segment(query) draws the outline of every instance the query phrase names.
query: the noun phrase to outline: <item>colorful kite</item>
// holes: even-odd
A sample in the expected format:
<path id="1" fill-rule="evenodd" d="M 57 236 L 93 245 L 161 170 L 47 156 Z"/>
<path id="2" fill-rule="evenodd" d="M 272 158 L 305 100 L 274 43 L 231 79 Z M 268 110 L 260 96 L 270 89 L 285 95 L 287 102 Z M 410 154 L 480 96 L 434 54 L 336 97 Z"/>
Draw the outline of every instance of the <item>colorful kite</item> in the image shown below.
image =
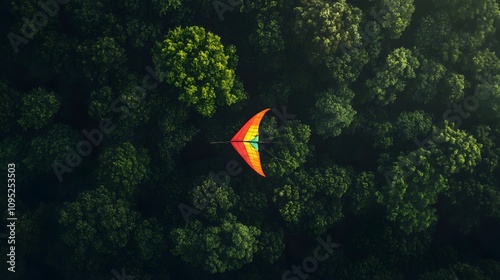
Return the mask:
<path id="1" fill-rule="evenodd" d="M 268 109 L 263 110 L 251 118 L 234 136 L 231 141 L 221 142 L 210 142 L 213 143 L 225 143 L 230 142 L 236 150 L 252 169 L 262 176 L 265 177 L 261 164 L 259 150 L 259 126 L 262 119 L 266 112 L 270 110 L 270 108 L 266 108 Z"/>

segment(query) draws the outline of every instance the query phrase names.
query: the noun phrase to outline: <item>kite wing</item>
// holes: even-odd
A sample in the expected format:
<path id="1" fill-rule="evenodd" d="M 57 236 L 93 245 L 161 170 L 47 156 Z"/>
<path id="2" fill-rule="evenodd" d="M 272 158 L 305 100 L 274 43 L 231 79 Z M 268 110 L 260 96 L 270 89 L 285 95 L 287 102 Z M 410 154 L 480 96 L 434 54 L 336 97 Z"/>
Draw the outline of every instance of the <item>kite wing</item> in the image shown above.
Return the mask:
<path id="1" fill-rule="evenodd" d="M 256 171 L 260 176 L 266 177 L 262 169 L 258 147 L 259 135 L 259 126 L 262 119 L 266 112 L 270 110 L 270 108 L 268 108 L 258 113 L 249 120 L 247 122 L 234 136 L 230 141 L 233 146 L 236 150 L 252 169 Z"/>

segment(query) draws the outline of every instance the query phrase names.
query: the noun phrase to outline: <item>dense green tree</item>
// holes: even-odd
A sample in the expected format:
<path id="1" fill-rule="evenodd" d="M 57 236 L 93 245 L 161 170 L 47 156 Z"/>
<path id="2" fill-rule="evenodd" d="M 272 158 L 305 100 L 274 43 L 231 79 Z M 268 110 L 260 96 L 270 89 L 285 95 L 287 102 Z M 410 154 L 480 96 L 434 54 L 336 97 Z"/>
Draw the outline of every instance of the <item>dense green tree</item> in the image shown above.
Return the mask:
<path id="1" fill-rule="evenodd" d="M 117 255 L 121 249 L 127 246 L 132 231 L 137 218 L 137 213 L 131 210 L 129 203 L 117 197 L 117 195 L 101 186 L 96 189 L 89 191 L 80 194 L 75 202 L 66 202 L 60 212 L 58 223 L 60 228 L 61 240 L 75 252 L 71 257 L 75 264 L 83 268 L 94 269 L 98 268 L 103 262 Z"/>
<path id="2" fill-rule="evenodd" d="M 382 217 L 378 218 L 374 215 L 370 215 L 371 220 L 357 228 L 349 242 L 346 246 L 352 246 L 352 250 L 363 251 L 363 255 L 378 255 L 377 252 L 384 252 L 385 259 L 385 263 L 389 265 L 411 263 L 423 257 L 430 247 L 432 239 L 431 231 L 426 231 L 416 232 L 408 234 L 403 231 L 394 223 L 383 219 Z"/>
<path id="3" fill-rule="evenodd" d="M 328 68 L 331 72 L 334 79 L 342 85 L 346 84 L 350 84 L 356 81 L 360 75 L 364 66 L 368 63 L 370 59 L 368 51 L 364 48 L 354 48 L 349 52 L 344 52 L 338 55 L 337 54 L 333 55 L 327 57 L 325 61 Z"/>
<path id="4" fill-rule="evenodd" d="M 160 157 L 166 162 L 170 163 L 172 157 L 180 152 L 184 147 L 188 143 L 192 140 L 194 136 L 198 133 L 199 129 L 194 126 L 190 123 L 188 123 L 188 113 L 181 107 L 168 104 L 163 106 L 162 107 L 162 111 L 157 118 L 158 120 L 158 134 L 154 136 L 160 151 Z"/>
<path id="5" fill-rule="evenodd" d="M 157 220 L 157 219 L 153 217 L 142 221 L 134 230 L 133 236 L 135 241 L 137 245 L 137 251 L 132 253 L 150 266 L 157 266 L 160 258 L 164 252 L 166 248 L 166 238 L 163 227 Z"/>
<path id="6" fill-rule="evenodd" d="M 445 127 L 433 134 L 436 143 L 430 142 L 428 148 L 420 148 L 405 155 L 400 155 L 394 164 L 386 170 L 379 168 L 383 172 L 388 184 L 383 187 L 384 191 L 377 191 L 378 202 L 387 207 L 389 220 L 399 222 L 403 231 L 409 233 L 426 229 L 437 221 L 435 210 L 431 205 L 436 203 L 438 195 L 450 187 L 449 177 L 460 172 L 466 172 L 470 174 L 481 158 L 481 146 L 472 135 L 468 135 L 465 131 L 453 129 L 451 123 L 445 122 Z"/>
<path id="7" fill-rule="evenodd" d="M 469 88 L 470 84 L 465 80 L 465 76 L 461 74 L 454 73 L 450 73 L 444 77 L 444 81 L 442 99 L 444 104 L 451 107 L 455 103 L 457 103 L 463 100 L 465 94 L 465 90 Z"/>
<path id="8" fill-rule="evenodd" d="M 123 43 L 125 39 L 124 30 L 123 26 L 119 24 L 119 20 L 113 9 L 114 8 L 109 1 L 97 0 L 92 0 L 88 1 L 82 0 L 76 0 L 74 1 L 69 1 L 66 6 L 68 11 L 69 16 L 75 28 L 85 36 L 88 37 L 114 37 L 113 41 L 116 40 L 116 42 Z"/>
<path id="9" fill-rule="evenodd" d="M 352 183 L 350 177 L 351 171 L 345 169 L 340 167 L 333 167 L 323 170 L 312 170 L 310 175 L 304 171 L 300 171 L 294 174 L 295 176 L 287 181 L 284 185 L 274 190 L 274 195 L 273 200 L 276 204 L 283 219 L 292 229 L 312 232 L 317 235 L 322 234 L 331 226 L 343 217 L 341 199 Z"/>
<path id="10" fill-rule="evenodd" d="M 416 88 L 415 92 L 410 91 L 407 93 L 411 93 L 410 97 L 414 100 L 424 104 L 430 103 L 435 97 L 438 91 L 439 84 L 444 78 L 446 71 L 446 67 L 443 65 L 431 59 L 423 57 L 419 59 L 421 65 L 417 74 L 416 79 Z"/>
<path id="11" fill-rule="evenodd" d="M 152 108 L 151 104 L 153 104 L 157 101 L 150 97 L 151 93 L 146 88 L 142 87 L 140 82 L 143 81 L 143 77 L 132 74 L 128 74 L 126 79 L 118 89 L 117 92 L 119 94 L 117 98 L 119 106 L 125 106 L 118 112 L 114 111 L 113 119 L 117 120 L 118 126 L 118 135 L 120 130 L 127 131 L 132 131 L 141 125 L 143 125 L 149 121 Z M 111 107 L 113 112 L 114 102 L 107 105 Z"/>
<path id="12" fill-rule="evenodd" d="M 285 248 L 284 242 L 283 237 L 284 239 L 284 234 L 282 230 L 277 231 L 263 231 L 259 237 L 259 250 L 258 254 L 266 261 L 270 263 L 275 263 L 282 255 Z"/>
<path id="13" fill-rule="evenodd" d="M 153 0 L 152 2 L 154 11 L 156 11 L 159 15 L 163 15 L 168 16 L 171 20 L 173 24 L 179 25 L 180 23 L 187 24 L 191 24 L 199 20 L 199 18 L 205 18 L 212 12 L 216 11 L 216 6 L 220 8 L 214 1 L 210 0 L 203 0 L 199 1 L 193 0 L 182 1 L 178 0 Z M 232 12 L 231 6 L 227 9 Z"/>
<path id="14" fill-rule="evenodd" d="M 358 280 L 365 279 L 403 279 L 400 273 L 391 271 L 391 269 L 385 265 L 382 260 L 373 256 L 370 256 L 358 262 L 353 263 L 345 269 L 339 278 L 347 280 L 348 279 L 354 279 Z"/>
<path id="15" fill-rule="evenodd" d="M 68 75 L 66 78 L 73 81 L 78 81 L 80 78 L 80 69 L 74 67 L 75 58 L 74 56 L 76 49 L 75 45 L 79 45 L 78 39 L 74 38 L 69 35 L 60 33 L 56 30 L 44 30 L 40 35 L 40 46 L 34 51 L 38 62 L 48 67 L 52 71 L 47 71 L 51 74 L 51 72 L 61 75 Z"/>
<path id="16" fill-rule="evenodd" d="M 25 157 L 26 153 L 26 145 L 23 140 L 25 140 L 19 135 L 15 135 L 11 137 L 6 137 L 0 140 L 0 164 L 3 166 L 7 166 L 8 163 L 15 163 L 20 164 Z"/>
<path id="17" fill-rule="evenodd" d="M 22 162 L 35 174 L 46 172 L 53 169 L 52 164 L 53 162 L 57 162 L 61 164 L 66 164 L 77 165 L 80 161 L 81 157 L 76 155 L 74 148 L 81 139 L 81 135 L 77 132 L 66 125 L 60 124 L 53 124 L 47 131 L 33 139 L 30 144 L 29 151 L 26 158 Z"/>
<path id="18" fill-rule="evenodd" d="M 93 118 L 97 120 L 101 120 L 106 118 L 110 116 L 111 107 L 113 103 L 113 93 L 112 88 L 108 86 L 104 86 L 104 87 L 94 90 L 91 92 L 90 96 L 89 115 Z"/>
<path id="19" fill-rule="evenodd" d="M 99 38 L 87 40 L 77 47 L 77 52 L 79 56 L 79 63 L 85 77 L 91 82 L 103 85 L 118 73 L 121 72 L 120 69 L 127 59 L 124 48 L 118 43 L 114 37 L 99 37 Z"/>
<path id="20" fill-rule="evenodd" d="M 307 158 L 311 153 L 311 147 L 308 146 L 308 142 L 311 134 L 311 130 L 309 126 L 304 124 L 297 120 L 287 121 L 286 125 L 284 124 L 279 131 L 274 118 L 272 118 L 267 121 L 262 120 L 261 129 L 261 135 L 266 135 L 272 137 L 271 142 L 275 142 L 277 143 L 265 144 L 259 144 L 266 153 L 261 153 L 265 155 L 263 160 L 266 164 L 265 171 L 267 175 L 274 177 L 280 177 L 286 174 L 290 174 L 306 162 Z"/>
<path id="21" fill-rule="evenodd" d="M 397 48 L 388 54 L 384 65 L 375 73 L 375 77 L 366 81 L 366 85 L 376 99 L 380 104 L 385 105 L 392 103 L 396 100 L 397 93 L 404 91 L 408 80 L 416 77 L 415 69 L 419 68 L 420 64 L 418 60 L 413 54 L 411 50 L 403 48 Z"/>
<path id="22" fill-rule="evenodd" d="M 362 11 L 343 0 L 332 3 L 324 0 L 314 0 L 312 1 L 301 1 L 299 6 L 295 8 L 297 16 L 294 28 L 299 37 L 307 46 L 306 51 L 310 62 L 315 64 L 322 61 L 327 56 L 336 52 L 342 44 L 350 48 L 361 44 L 362 38 L 359 32 L 359 28 L 362 18 Z"/>
<path id="23" fill-rule="evenodd" d="M 179 27 L 170 31 L 162 42 L 157 44 L 156 48 L 153 52 L 153 61 L 157 68 L 166 72 L 165 81 L 179 90 L 179 100 L 193 107 L 203 116 L 212 116 L 218 106 L 231 105 L 245 98 L 244 93 L 233 91 L 237 59 L 234 46 L 224 47 L 220 41 L 220 37 L 197 26 L 184 28 Z"/>
<path id="24" fill-rule="evenodd" d="M 453 181 L 449 183 L 454 187 L 445 192 L 446 197 L 449 199 L 452 208 L 451 210 L 453 222 L 458 225 L 458 229 L 468 235 L 472 229 L 481 225 L 481 218 L 500 218 L 500 192 L 497 187 L 498 183 L 496 180 L 490 180 L 486 182 L 481 182 L 469 179 L 465 181 Z"/>
<path id="25" fill-rule="evenodd" d="M 490 126 L 484 125 L 479 125 L 476 129 L 474 136 L 482 146 L 482 160 L 478 165 L 478 169 L 486 171 L 486 174 L 490 173 L 494 174 L 496 169 L 500 166 L 500 148 L 494 141 L 498 136 L 499 131 L 493 130 Z"/>
<path id="26" fill-rule="evenodd" d="M 121 196 L 127 197 L 137 192 L 136 186 L 147 179 L 150 160 L 147 150 L 139 146 L 135 146 L 129 142 L 125 142 L 116 146 L 106 148 L 99 157 L 99 165 L 97 170 L 98 178 L 106 188 L 114 191 Z"/>
<path id="27" fill-rule="evenodd" d="M 494 0 L 487 0 L 479 2 L 472 0 L 446 0 L 442 1 L 432 0 L 433 4 L 440 8 L 440 12 L 446 11 L 450 16 L 453 21 L 455 26 L 466 30 L 469 32 L 477 33 L 482 42 L 488 35 L 495 33 L 497 25 L 494 23 L 500 19 L 500 12 L 499 3 Z M 467 21 L 467 24 L 462 24 Z"/>
<path id="28" fill-rule="evenodd" d="M 394 127 L 392 123 L 388 121 L 385 121 L 381 122 L 375 122 L 371 125 L 371 129 L 373 132 L 374 138 L 373 142 L 373 146 L 378 149 L 385 150 L 387 150 L 391 148 L 394 144 L 394 131 L 395 131 Z"/>
<path id="29" fill-rule="evenodd" d="M 486 80 L 489 76 L 500 72 L 500 60 L 494 51 L 488 48 L 487 48 L 483 50 L 479 50 L 472 56 L 468 57 L 467 64 L 467 70 L 472 71 L 474 75 L 473 78 L 476 80 Z"/>
<path id="30" fill-rule="evenodd" d="M 29 129 L 40 129 L 49 124 L 59 109 L 60 103 L 54 92 L 48 91 L 42 88 L 37 88 L 32 90 L 26 95 L 22 97 L 20 108 L 21 112 L 21 116 L 18 122 L 21 127 L 26 130 Z"/>
<path id="31" fill-rule="evenodd" d="M 384 174 L 387 184 L 382 184 L 382 191 L 376 191 L 377 201 L 386 207 L 387 211 L 387 218 L 391 221 L 397 222 L 402 230 L 407 233 L 425 230 L 437 221 L 436 210 L 431 206 L 437 202 L 438 195 L 443 191 L 449 187 L 447 180 L 444 176 L 439 173 L 433 161 L 431 151 L 421 148 L 408 154 L 399 156 L 394 164 L 388 168 L 379 166 L 379 170 Z"/>
<path id="32" fill-rule="evenodd" d="M 160 34 L 161 26 L 158 22 L 159 20 L 156 8 L 153 1 L 143 2 L 139 0 L 128 0 L 124 2 L 127 11 L 127 15 L 124 19 L 124 29 L 127 36 L 127 40 L 130 42 L 131 46 L 137 49 L 141 49 L 145 46 L 152 46 L 156 37 Z"/>
<path id="33" fill-rule="evenodd" d="M 192 191 L 193 205 L 201 211 L 202 211 L 202 215 L 212 222 L 223 221 L 230 208 L 237 204 L 239 198 L 231 187 L 225 183 L 221 184 L 214 181 L 214 180 L 211 176 L 203 181 L 201 184 L 196 186 Z"/>
<path id="34" fill-rule="evenodd" d="M 245 264 L 251 262 L 254 254 L 258 251 L 258 241 L 257 239 L 261 232 L 258 228 L 251 226 L 247 226 L 238 222 L 235 216 L 229 214 L 224 221 L 212 226 L 205 226 L 199 221 L 194 221 L 188 224 L 187 227 L 174 229 L 171 233 L 171 238 L 175 245 L 172 251 L 175 255 L 179 255 L 184 261 L 195 266 L 200 266 L 204 269 L 213 273 L 220 273 L 241 268 Z"/>
<path id="35" fill-rule="evenodd" d="M 398 132 L 398 134 L 402 139 L 407 140 L 412 140 L 417 137 L 426 136 L 430 130 L 432 125 L 432 120 L 431 116 L 427 113 L 421 110 L 417 110 L 415 111 L 407 111 L 403 112 L 397 117 L 396 121 L 395 128 Z"/>
<path id="36" fill-rule="evenodd" d="M 478 109 L 477 114 L 481 116 L 484 120 L 498 120 L 500 115 L 500 75 L 493 76 L 489 76 L 487 79 L 486 76 L 482 82 L 477 85 L 476 91 L 474 92 L 474 96 L 478 98 L 480 103 Z"/>
<path id="37" fill-rule="evenodd" d="M 274 12 L 269 15 L 265 15 L 261 14 L 257 15 L 256 19 L 257 23 L 257 28 L 255 33 L 250 38 L 251 42 L 259 49 L 265 54 L 270 53 L 274 53 L 283 50 L 285 46 L 285 44 L 281 29 L 282 24 L 283 20 L 278 12 Z"/>
<path id="38" fill-rule="evenodd" d="M 436 158 L 436 163 L 443 168 L 441 173 L 446 175 L 451 174 L 455 174 L 461 172 L 466 172 L 470 174 L 474 173 L 474 168 L 481 159 L 481 154 L 482 144 L 478 143 L 474 136 L 463 130 L 458 129 L 454 129 L 452 124 L 446 121 L 443 129 L 437 131 L 435 135 L 434 142 L 432 142 L 430 150 L 433 152 Z"/>
<path id="39" fill-rule="evenodd" d="M 242 0 L 239 8 L 241 12 L 251 15 L 254 19 L 255 25 L 254 29 L 249 37 L 249 41 L 256 49 L 259 53 L 268 54 L 272 54 L 284 50 L 285 46 L 285 33 L 284 10 L 288 11 L 288 7 L 285 7 L 291 5 L 285 1 L 269 0 L 262 0 L 254 1 Z"/>
<path id="40" fill-rule="evenodd" d="M 344 128 L 350 125 L 356 113 L 356 112 L 352 107 L 350 103 L 351 100 L 354 96 L 354 92 L 345 86 L 336 90 L 332 89 L 329 89 L 321 93 L 317 94 L 316 107 L 311 111 L 312 118 L 316 124 L 317 133 L 325 138 L 334 137 L 339 136 Z"/>
<path id="41" fill-rule="evenodd" d="M 375 18 L 385 32 L 386 30 L 389 35 L 389 38 L 394 39 L 398 39 L 410 24 L 412 15 L 415 10 L 415 8 L 413 4 L 414 0 L 399 0 L 395 1 L 387 0 L 376 0 L 376 11 L 380 11 L 379 14 L 375 14 Z"/>
<path id="42" fill-rule="evenodd" d="M 437 56 L 437 58 L 446 62 L 457 63 L 460 57 L 465 57 L 464 51 L 465 45 L 463 38 L 469 37 L 463 31 L 453 30 L 449 16 L 445 13 L 437 13 L 439 14 L 427 15 L 420 20 L 419 26 L 415 34 L 415 44 L 421 53 L 432 54 Z"/>
<path id="43" fill-rule="evenodd" d="M 375 177 L 373 172 L 368 172 L 364 171 L 356 175 L 354 183 L 348 189 L 345 195 L 347 199 L 347 210 L 355 214 L 361 214 L 366 212 L 372 206 L 375 201 Z"/>

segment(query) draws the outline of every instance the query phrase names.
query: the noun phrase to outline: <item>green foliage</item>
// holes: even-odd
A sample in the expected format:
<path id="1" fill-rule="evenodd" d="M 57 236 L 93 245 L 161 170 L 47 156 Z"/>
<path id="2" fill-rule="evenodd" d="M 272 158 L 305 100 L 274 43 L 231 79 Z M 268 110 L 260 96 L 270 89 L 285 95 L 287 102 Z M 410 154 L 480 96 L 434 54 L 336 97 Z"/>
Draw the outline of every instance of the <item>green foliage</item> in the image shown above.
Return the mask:
<path id="1" fill-rule="evenodd" d="M 357 80 L 360 75 L 363 68 L 370 60 L 368 52 L 363 48 L 353 48 L 350 53 L 345 52 L 340 55 L 331 55 L 326 58 L 326 64 L 329 70 L 331 71 L 333 78 L 341 84 L 348 84 L 352 83 Z"/>
<path id="2" fill-rule="evenodd" d="M 433 161 L 431 151 L 421 148 L 420 149 L 398 157 L 396 162 L 387 169 L 379 167 L 379 171 L 383 173 L 387 180 L 387 184 L 383 184 L 381 191 L 376 191 L 377 201 L 386 207 L 387 211 L 387 218 L 391 221 L 397 222 L 401 230 L 407 233 L 407 234 L 424 230 L 428 228 L 437 221 L 435 209 L 431 206 L 437 202 L 438 195 L 449 187 L 446 178 L 439 173 Z"/>
<path id="3" fill-rule="evenodd" d="M 368 172 L 364 171 L 355 176 L 355 182 L 348 189 L 346 193 L 346 197 L 348 200 L 348 205 L 347 209 L 355 214 L 362 214 L 366 212 L 369 208 L 375 201 L 375 177 L 373 172 Z"/>
<path id="4" fill-rule="evenodd" d="M 32 90 L 26 95 L 22 97 L 20 109 L 21 111 L 21 117 L 18 121 L 19 125 L 25 130 L 30 129 L 39 129 L 44 127 L 51 122 L 52 119 L 57 112 L 60 106 L 60 103 L 54 93 L 41 88 L 37 88 Z"/>
<path id="5" fill-rule="evenodd" d="M 113 100 L 113 93 L 111 87 L 107 86 L 98 89 L 91 92 L 90 99 L 89 111 L 89 115 L 96 120 L 100 120 L 104 119 L 109 116 L 110 111 Z"/>
<path id="6" fill-rule="evenodd" d="M 40 48 L 35 49 L 35 54 L 39 61 L 45 65 L 49 66 L 51 71 L 60 74 L 74 73 L 78 69 L 75 70 L 73 58 L 75 49 L 75 45 L 80 44 L 79 40 L 58 32 L 55 30 L 44 30 L 40 37 Z M 77 79 L 77 77 L 71 77 Z"/>
<path id="7" fill-rule="evenodd" d="M 445 13 L 440 13 L 423 17 L 420 21 L 419 26 L 415 34 L 415 42 L 419 50 L 424 53 L 436 54 L 439 59 L 447 62 L 456 63 L 464 55 L 465 43 L 462 38 L 467 35 L 462 32 L 455 30 L 452 28 L 449 16 Z"/>
<path id="8" fill-rule="evenodd" d="M 450 14 L 450 16 L 453 20 L 455 25 L 465 29 L 470 32 L 473 32 L 478 34 L 482 41 L 490 34 L 495 33 L 497 25 L 496 24 L 500 18 L 500 10 L 498 2 L 494 0 L 475 1 L 473 0 L 445 0 L 443 1 L 433 0 L 435 5 Z M 462 24 L 465 20 L 468 24 L 466 25 Z"/>
<path id="9" fill-rule="evenodd" d="M 305 163 L 307 158 L 311 154 L 311 149 L 307 144 L 311 134 L 311 130 L 309 126 L 295 120 L 287 122 L 286 126 L 282 126 L 283 129 L 278 132 L 275 119 L 272 119 L 264 124 L 264 120 L 261 125 L 261 135 L 267 135 L 272 137 L 277 136 L 272 141 L 283 143 L 280 145 L 273 145 L 271 146 L 260 144 L 264 151 L 261 155 L 261 158 L 264 154 L 263 160 L 266 164 L 266 168 L 264 168 L 264 172 L 271 177 L 279 177 L 291 173 Z M 269 162 L 265 157 L 269 157 L 270 155 Z"/>
<path id="10" fill-rule="evenodd" d="M 101 0 L 91 0 L 89 1 L 83 0 L 68 1 L 67 7 L 66 5 L 70 17 L 75 24 L 75 28 L 85 36 L 96 36 L 102 35 L 106 37 L 114 37 L 120 42 L 124 41 L 123 27 L 118 22 L 118 18 L 111 10 L 110 2 Z M 99 35 L 96 35 L 96 30 Z"/>
<path id="11" fill-rule="evenodd" d="M 465 80 L 465 76 L 460 74 L 455 73 L 451 73 L 444 78 L 444 83 L 443 87 L 446 93 L 443 97 L 445 105 L 450 106 L 463 100 L 465 90 L 471 85 Z"/>
<path id="12" fill-rule="evenodd" d="M 416 80 L 416 92 L 412 93 L 411 96 L 412 99 L 419 102 L 423 104 L 427 104 L 431 102 L 435 97 L 438 91 L 438 86 L 440 82 L 444 77 L 446 70 L 445 66 L 431 59 L 420 58 L 421 66 L 417 75 Z"/>
<path id="13" fill-rule="evenodd" d="M 413 55 L 411 50 L 403 48 L 399 48 L 393 50 L 387 57 L 386 61 L 379 71 L 376 71 L 375 77 L 366 81 L 366 85 L 379 103 L 384 106 L 394 102 L 396 99 L 396 93 L 404 91 L 408 80 L 416 77 L 415 71 L 420 65 L 418 59 Z"/>
<path id="14" fill-rule="evenodd" d="M 242 95 L 231 91 L 235 80 L 236 52 L 234 46 L 224 47 L 220 41 L 220 37 L 197 26 L 193 26 L 185 28 L 178 27 L 167 34 L 163 42 L 157 44 L 157 48 L 153 52 L 153 63 L 161 70 L 167 72 L 165 81 L 179 90 L 179 100 L 189 106 L 193 106 L 202 116 L 212 116 L 218 106 L 231 105 L 246 98 Z"/>
<path id="15" fill-rule="evenodd" d="M 332 3 L 324 0 L 317 0 L 307 1 L 303 0 L 295 10 L 297 15 L 294 29 L 298 36 L 307 46 L 307 54 L 310 62 L 315 64 L 322 61 L 327 56 L 336 52 L 342 43 L 349 48 L 359 45 L 362 39 L 358 29 L 362 18 L 362 11 L 343 0 L 337 1 Z"/>
<path id="16" fill-rule="evenodd" d="M 228 210 L 238 203 L 238 197 L 230 186 L 225 184 L 219 185 L 210 177 L 205 179 L 202 184 L 196 186 L 192 191 L 193 205 L 197 208 L 202 211 L 202 215 L 213 222 L 222 221 L 225 219 L 225 214 L 228 213 Z"/>
<path id="17" fill-rule="evenodd" d="M 495 143 L 494 139 L 498 137 L 498 131 L 493 131 L 491 127 L 485 125 L 481 125 L 476 128 L 475 138 L 477 139 L 479 143 L 483 145 L 482 150 L 482 166 L 477 167 L 481 169 L 493 174 L 495 170 L 499 167 L 500 159 L 500 147 Z"/>
<path id="18" fill-rule="evenodd" d="M 167 162 L 171 161 L 173 156 L 181 151 L 187 143 L 191 141 L 194 136 L 198 133 L 199 129 L 188 123 L 187 124 L 188 117 L 188 113 L 180 107 L 174 107 L 170 105 L 166 105 L 167 110 L 162 106 L 162 112 L 158 118 L 158 129 L 159 133 L 155 140 L 160 149 L 160 157 Z"/>
<path id="19" fill-rule="evenodd" d="M 100 186 L 97 189 L 85 192 L 80 194 L 75 202 L 66 202 L 63 208 L 60 212 L 58 223 L 60 228 L 61 240 L 74 251 L 72 258 L 76 265 L 89 269 L 96 269 L 101 265 L 103 260 L 109 260 L 118 254 L 120 249 L 124 248 L 128 244 L 132 230 L 137 218 L 137 213 L 131 210 L 128 202 L 119 198 L 113 193 Z"/>
<path id="20" fill-rule="evenodd" d="M 280 26 L 281 26 L 282 19 L 276 11 L 267 17 L 263 15 L 259 14 L 256 19 L 257 21 L 257 27 L 256 34 L 251 37 L 250 38 L 259 49 L 261 49 L 263 53 L 273 53 L 284 49 L 284 40 L 281 34 Z"/>
<path id="21" fill-rule="evenodd" d="M 451 124 L 445 121 L 445 127 L 437 133 L 436 139 L 436 143 L 441 143 L 432 145 L 431 149 L 436 156 L 437 164 L 443 168 L 443 174 L 452 174 L 460 172 L 467 172 L 471 175 L 474 171 L 474 168 L 481 159 L 481 154 L 482 144 L 478 143 L 474 137 L 463 130 L 453 128 Z"/>
<path id="22" fill-rule="evenodd" d="M 147 175 L 150 161 L 147 150 L 141 147 L 134 146 L 129 142 L 124 142 L 124 143 L 111 147 L 105 149 L 99 157 L 99 164 L 97 172 L 99 179 L 106 188 L 114 191 L 121 196 L 127 197 L 137 192 L 136 187 L 142 182 L 147 179 Z"/>
<path id="23" fill-rule="evenodd" d="M 480 100 L 479 108 L 477 113 L 484 119 L 488 119 L 494 121 L 499 119 L 500 115 L 500 75 L 495 75 L 484 79 L 477 87 L 475 96 L 477 95 Z"/>
<path id="24" fill-rule="evenodd" d="M 156 37 L 160 34 L 161 26 L 157 24 L 155 15 L 158 13 L 153 1 L 144 2 L 139 0 L 125 0 L 124 2 L 128 15 L 125 19 L 124 29 L 128 39 L 130 42 L 132 47 L 139 49 L 143 48 L 145 46 L 149 46 L 153 44 Z"/>
<path id="25" fill-rule="evenodd" d="M 272 54 L 284 50 L 285 46 L 284 25 L 283 7 L 284 6 L 289 4 L 285 2 L 273 0 L 268 0 L 246 1 L 241 0 L 242 4 L 238 7 L 243 13 L 247 13 L 254 18 L 255 24 L 254 30 L 249 37 L 250 43 L 260 52 L 267 54 Z"/>
<path id="26" fill-rule="evenodd" d="M 184 24 L 191 24 L 201 18 L 207 17 L 209 13 L 214 11 L 214 5 L 212 0 L 203 0 L 199 1 L 195 0 L 186 0 L 182 1 L 178 0 L 155 0 L 151 1 L 153 5 L 153 9 L 158 14 L 168 16 L 175 25 Z"/>
<path id="27" fill-rule="evenodd" d="M 264 260 L 270 263 L 275 263 L 282 255 L 285 248 L 284 242 L 283 237 L 284 239 L 284 234 L 282 230 L 276 232 L 272 231 L 266 232 L 268 231 L 263 231 L 259 238 L 259 255 L 261 255 Z"/>
<path id="28" fill-rule="evenodd" d="M 213 273 L 220 273 L 241 268 L 244 265 L 251 262 L 254 254 L 258 251 L 258 237 L 261 232 L 258 228 L 251 226 L 247 226 L 238 222 L 235 216 L 229 215 L 221 222 L 212 226 L 205 226 L 198 220 L 189 223 L 187 227 L 174 229 L 171 233 L 171 238 L 175 245 L 171 252 L 179 256 L 185 261 L 195 266 L 200 266 L 204 269 Z"/>
<path id="29" fill-rule="evenodd" d="M 489 48 L 483 49 L 485 50 L 480 50 L 467 60 L 467 69 L 474 72 L 474 76 L 472 77 L 476 80 L 480 80 L 485 79 L 492 74 L 500 73 L 500 60 L 497 56 L 496 53 Z"/>
<path id="30" fill-rule="evenodd" d="M 352 122 L 356 112 L 352 107 L 350 103 L 351 100 L 354 96 L 354 92 L 345 86 L 337 90 L 329 89 L 317 95 L 316 107 L 312 110 L 312 118 L 317 125 L 316 130 L 318 134 L 326 138 L 339 136 L 344 128 L 348 127 Z"/>
<path id="31" fill-rule="evenodd" d="M 78 133 L 66 125 L 56 124 L 48 128 L 50 129 L 41 135 L 36 137 L 31 141 L 27 157 L 23 161 L 31 172 L 36 174 L 46 172 L 52 169 L 51 164 L 55 161 L 65 165 L 68 158 L 70 162 L 79 162 L 75 156 L 68 156 L 70 152 L 69 148 L 74 149 L 75 145 L 80 141 L 81 137 Z"/>
<path id="32" fill-rule="evenodd" d="M 312 175 L 302 171 L 295 173 L 293 179 L 288 179 L 284 185 L 274 190 L 273 200 L 276 204 L 283 219 L 291 229 L 312 232 L 317 235 L 322 234 L 332 225 L 343 217 L 341 199 L 351 184 L 350 176 L 351 172 L 341 167 L 331 167 L 324 170 L 311 170 Z"/>
<path id="33" fill-rule="evenodd" d="M 134 252 L 134 255 L 136 255 L 142 260 L 147 263 L 151 266 L 158 265 L 158 261 L 161 256 L 166 248 L 166 237 L 163 232 L 164 230 L 161 224 L 154 218 L 149 218 L 151 219 L 144 220 L 139 226 L 134 229 L 134 239 L 137 244 L 137 252 Z"/>
<path id="34" fill-rule="evenodd" d="M 410 24 L 412 15 L 415 10 L 415 6 L 413 4 L 414 0 L 398 0 L 394 1 L 388 0 L 376 0 L 376 11 L 381 11 L 381 15 L 380 22 L 382 29 L 387 31 L 390 39 L 398 39 Z"/>
<path id="35" fill-rule="evenodd" d="M 470 233 L 471 229 L 475 228 L 481 225 L 481 218 L 492 217 L 500 218 L 500 190 L 496 187 L 499 183 L 494 180 L 484 182 L 480 182 L 470 179 L 466 181 L 454 181 L 449 183 L 454 187 L 448 190 L 445 194 L 451 204 L 454 215 L 452 219 L 458 226 L 459 230 L 466 234 Z"/>
<path id="36" fill-rule="evenodd" d="M 375 148 L 383 150 L 387 150 L 391 148 L 394 144 L 394 128 L 392 123 L 387 121 L 383 122 L 375 122 L 372 124 L 372 128 L 374 136 L 373 145 Z"/>
<path id="37" fill-rule="evenodd" d="M 423 135 L 427 135 L 431 128 L 432 124 L 432 119 L 430 115 L 421 110 L 417 110 L 415 111 L 406 111 L 401 113 L 396 120 L 395 127 L 400 137 L 405 140 L 412 140 Z"/>
<path id="38" fill-rule="evenodd" d="M 122 65 L 126 62 L 127 58 L 125 54 L 125 50 L 119 44 L 114 37 L 100 37 L 95 40 L 89 40 L 78 46 L 77 51 L 80 57 L 80 62 L 83 73 L 92 83 L 104 84 L 112 77 L 116 75 Z"/>

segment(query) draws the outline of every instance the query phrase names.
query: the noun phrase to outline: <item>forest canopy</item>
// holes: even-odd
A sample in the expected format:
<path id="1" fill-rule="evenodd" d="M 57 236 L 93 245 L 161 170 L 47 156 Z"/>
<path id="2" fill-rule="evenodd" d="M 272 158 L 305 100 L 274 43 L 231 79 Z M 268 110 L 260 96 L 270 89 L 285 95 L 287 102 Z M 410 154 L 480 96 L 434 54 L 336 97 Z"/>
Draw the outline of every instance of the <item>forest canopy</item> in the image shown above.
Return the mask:
<path id="1" fill-rule="evenodd" d="M 2 270 L 12 267 L 1 279 L 129 279 L 222 279 L 234 280 L 297 279 L 461 279 L 500 280 L 500 0 L 298 0 L 142 1 L 68 0 L 20 1 L 1 3 L 0 27 L 5 36 L 0 48 L 0 164 L 11 180 L 1 186 L 2 220 L 12 216 L 7 207 L 15 202 L 15 244 L 0 238 Z M 250 117 L 269 107 L 259 126 L 259 150 L 265 178 L 253 171 L 230 145 L 210 143 L 229 141 Z M 13 264 L 8 264 L 10 251 L 16 252 Z"/>

